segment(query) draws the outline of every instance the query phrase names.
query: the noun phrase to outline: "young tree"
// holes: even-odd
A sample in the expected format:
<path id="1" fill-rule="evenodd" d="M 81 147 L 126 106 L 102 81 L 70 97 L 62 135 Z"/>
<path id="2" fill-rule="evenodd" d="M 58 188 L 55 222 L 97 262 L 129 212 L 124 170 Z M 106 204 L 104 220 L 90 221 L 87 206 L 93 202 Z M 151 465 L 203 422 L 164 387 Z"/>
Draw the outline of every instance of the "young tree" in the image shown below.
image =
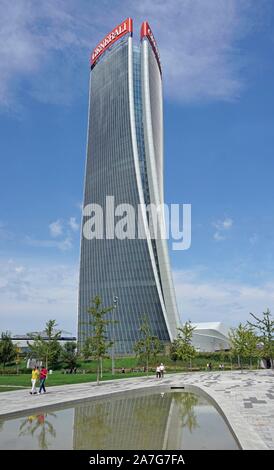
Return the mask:
<path id="1" fill-rule="evenodd" d="M 178 358 L 177 352 L 178 348 L 178 339 L 179 338 L 175 339 L 174 340 L 171 344 L 169 352 L 169 355 L 171 359 L 175 364 L 175 372 L 177 369 L 176 365 Z"/>
<path id="2" fill-rule="evenodd" d="M 74 342 L 67 341 L 64 345 L 61 352 L 61 358 L 62 360 L 71 371 L 77 366 L 77 344 Z"/>
<path id="3" fill-rule="evenodd" d="M 179 416 L 180 414 L 182 429 L 188 429 L 192 433 L 193 430 L 199 426 L 196 413 L 195 414 L 195 409 L 199 402 L 199 397 L 191 393 L 180 393 L 174 395 L 174 400 L 177 406 L 180 411 Z"/>
<path id="4" fill-rule="evenodd" d="M 177 328 L 179 333 L 177 339 L 175 340 L 176 348 L 175 352 L 177 355 L 178 359 L 185 361 L 189 361 L 190 369 L 192 369 L 192 360 L 197 354 L 195 349 L 192 345 L 192 338 L 195 327 L 191 325 L 191 321 L 186 321 L 182 328 Z"/>
<path id="5" fill-rule="evenodd" d="M 81 355 L 85 360 L 89 360 L 90 358 L 90 353 L 91 355 L 90 349 L 89 342 L 90 344 L 90 339 L 88 336 L 85 341 L 81 349 Z"/>
<path id="6" fill-rule="evenodd" d="M 46 324 L 45 329 L 43 333 L 29 333 L 30 338 L 34 341 L 32 344 L 28 342 L 29 352 L 29 356 L 34 358 L 44 363 L 46 368 L 48 368 L 49 364 L 54 365 L 58 360 L 60 356 L 61 351 L 61 347 L 58 341 L 61 335 L 61 331 L 56 329 L 57 325 L 56 320 L 49 320 Z"/>
<path id="7" fill-rule="evenodd" d="M 250 326 L 259 330 L 259 339 L 263 344 L 262 356 L 269 358 L 271 363 L 271 367 L 274 368 L 274 363 L 273 359 L 274 355 L 274 320 L 271 319 L 271 312 L 267 307 L 267 311 L 263 313 L 263 318 L 258 318 L 255 314 L 251 313 L 249 314 L 257 321 L 254 323 L 247 321 Z"/>
<path id="8" fill-rule="evenodd" d="M 243 368 L 242 359 L 248 357 L 249 357 L 251 361 L 251 357 L 257 354 L 256 347 L 258 340 L 249 325 L 243 325 L 241 322 L 238 327 L 230 330 L 229 334 L 229 338 L 232 346 L 231 351 L 232 355 L 237 355 L 239 359 L 239 364 L 242 372 Z"/>
<path id="9" fill-rule="evenodd" d="M 16 346 L 12 344 L 11 336 L 9 332 L 3 332 L 1 333 L 0 346 L 0 362 L 3 363 L 3 368 L 5 368 L 5 365 L 9 362 L 13 361 L 16 357 Z"/>
<path id="10" fill-rule="evenodd" d="M 141 324 L 139 330 L 141 338 L 135 342 L 134 349 L 136 356 L 141 358 L 141 360 L 145 360 L 146 366 L 147 376 L 148 374 L 148 370 L 149 364 L 151 357 L 155 358 L 157 354 L 161 351 L 161 345 L 160 341 L 158 337 L 152 334 L 150 325 L 147 316 L 144 316 Z"/>
<path id="11" fill-rule="evenodd" d="M 109 312 L 113 310 L 114 306 L 103 308 L 101 298 L 97 295 L 92 301 L 93 306 L 88 309 L 88 313 L 92 316 L 88 323 L 92 328 L 92 333 L 90 337 L 86 340 L 84 348 L 85 357 L 90 357 L 94 358 L 97 362 L 97 385 L 99 385 L 100 375 L 100 368 L 103 358 L 109 357 L 108 352 L 109 348 L 112 346 L 113 342 L 108 340 L 107 329 L 107 325 L 118 322 L 110 319 L 106 319 L 105 317 Z"/>
<path id="12" fill-rule="evenodd" d="M 20 347 L 16 344 L 15 346 L 16 356 L 15 360 L 16 366 L 16 373 L 19 374 L 20 358 Z"/>
<path id="13" fill-rule="evenodd" d="M 247 331 L 246 336 L 246 357 L 249 357 L 249 367 L 251 370 L 252 366 L 252 358 L 256 357 L 257 358 L 261 356 L 261 352 L 257 347 L 257 345 L 259 341 L 258 337 L 257 337 L 254 332 L 250 327 Z"/>

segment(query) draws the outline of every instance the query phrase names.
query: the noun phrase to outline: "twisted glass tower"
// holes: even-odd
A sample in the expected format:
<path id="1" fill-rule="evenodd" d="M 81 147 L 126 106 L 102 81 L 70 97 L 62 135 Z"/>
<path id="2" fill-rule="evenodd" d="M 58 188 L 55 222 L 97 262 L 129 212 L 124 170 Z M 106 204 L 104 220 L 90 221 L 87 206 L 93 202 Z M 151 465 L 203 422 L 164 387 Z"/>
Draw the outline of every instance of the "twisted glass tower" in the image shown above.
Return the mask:
<path id="1" fill-rule="evenodd" d="M 115 312 L 116 326 L 108 332 L 109 337 L 115 340 L 115 349 L 117 353 L 126 354 L 132 352 L 134 344 L 139 337 L 139 330 L 143 317 L 147 316 L 152 332 L 163 342 L 169 342 L 174 338 L 179 321 L 166 241 L 164 238 L 149 237 L 147 212 L 143 209 L 150 204 L 159 205 L 163 203 L 163 118 L 162 75 L 158 49 L 153 35 L 147 21 L 142 24 L 140 46 L 133 45 L 132 30 L 132 20 L 128 18 L 104 38 L 93 51 L 91 63 L 88 134 L 81 247 L 79 292 L 78 337 L 81 346 L 90 333 L 87 323 L 88 315 L 87 311 L 94 296 L 99 295 L 106 306 L 112 305 L 114 296 L 118 297 L 118 307 Z M 119 237 L 108 237 L 113 221 L 108 218 L 102 234 L 91 237 L 85 237 L 85 228 L 89 216 L 93 216 L 91 205 L 97 204 L 105 215 L 111 196 L 115 202 L 115 207 L 122 205 L 119 213 L 115 212 L 115 224 L 129 205 L 135 209 L 134 213 L 136 232 L 124 235 L 121 229 Z M 160 212 L 158 222 L 164 227 L 164 216 Z M 138 236 L 137 229 L 139 223 L 142 229 L 142 236 Z"/>

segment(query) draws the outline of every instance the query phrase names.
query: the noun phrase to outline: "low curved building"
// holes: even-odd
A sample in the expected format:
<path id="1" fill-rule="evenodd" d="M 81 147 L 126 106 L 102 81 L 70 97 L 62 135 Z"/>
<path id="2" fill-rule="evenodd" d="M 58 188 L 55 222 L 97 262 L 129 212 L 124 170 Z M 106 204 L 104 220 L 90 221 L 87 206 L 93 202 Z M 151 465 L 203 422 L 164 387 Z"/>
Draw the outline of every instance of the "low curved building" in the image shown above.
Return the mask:
<path id="1" fill-rule="evenodd" d="M 196 350 L 202 352 L 211 352 L 223 350 L 229 350 L 230 348 L 229 335 L 228 337 L 229 328 L 220 322 L 202 322 L 200 323 L 191 323 L 196 328 L 193 332 L 192 343 Z"/>

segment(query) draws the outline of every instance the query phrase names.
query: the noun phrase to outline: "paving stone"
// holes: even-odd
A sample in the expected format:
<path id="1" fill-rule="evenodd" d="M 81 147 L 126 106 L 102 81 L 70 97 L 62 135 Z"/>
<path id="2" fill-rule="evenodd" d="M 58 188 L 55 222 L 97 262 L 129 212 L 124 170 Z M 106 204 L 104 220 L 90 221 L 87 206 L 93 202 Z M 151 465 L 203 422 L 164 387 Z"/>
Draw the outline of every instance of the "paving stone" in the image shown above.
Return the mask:
<path id="1" fill-rule="evenodd" d="M 190 385 L 202 390 L 217 403 L 222 410 L 229 424 L 238 438 L 243 449 L 274 449 L 274 376 L 273 371 L 246 371 L 242 373 L 238 371 L 224 371 L 220 374 L 215 372 L 207 373 L 201 372 L 170 374 L 160 380 L 150 377 L 114 380 L 101 383 L 99 387 L 94 383 L 77 384 L 62 386 L 48 387 L 47 394 L 31 396 L 28 390 L 19 390 L 1 393 L 0 417 L 2 421 L 5 415 L 13 413 L 33 411 L 38 408 L 69 403 L 73 401 L 81 401 L 88 398 L 104 396 L 126 391 L 142 389 L 164 385 L 168 387 L 173 386 L 183 386 L 187 390 Z M 249 395 L 252 389 L 252 396 Z"/>

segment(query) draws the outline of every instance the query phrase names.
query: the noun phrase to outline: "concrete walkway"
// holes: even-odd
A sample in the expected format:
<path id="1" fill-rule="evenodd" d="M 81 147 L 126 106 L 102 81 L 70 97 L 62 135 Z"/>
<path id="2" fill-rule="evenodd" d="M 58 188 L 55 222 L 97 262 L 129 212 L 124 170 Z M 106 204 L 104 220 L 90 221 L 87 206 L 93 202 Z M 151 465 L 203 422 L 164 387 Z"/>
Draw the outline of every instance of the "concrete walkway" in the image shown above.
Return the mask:
<path id="1" fill-rule="evenodd" d="M 186 390 L 197 390 L 207 394 L 215 403 L 227 421 L 243 449 L 274 449 L 274 375 L 271 370 L 243 372 L 236 371 L 230 372 L 209 372 L 173 374 L 169 374 L 163 379 L 157 379 L 150 377 L 115 380 L 100 383 L 99 387 L 94 383 L 88 383 L 50 387 L 47 388 L 47 393 L 42 395 L 30 395 L 29 391 L 23 390 L 0 393 L 0 421 L 18 414 L 26 414 L 30 412 L 60 404 L 68 404 L 85 400 L 95 397 L 108 395 L 128 391 L 148 388 L 160 385 L 169 387 L 174 386 L 185 387 Z"/>

